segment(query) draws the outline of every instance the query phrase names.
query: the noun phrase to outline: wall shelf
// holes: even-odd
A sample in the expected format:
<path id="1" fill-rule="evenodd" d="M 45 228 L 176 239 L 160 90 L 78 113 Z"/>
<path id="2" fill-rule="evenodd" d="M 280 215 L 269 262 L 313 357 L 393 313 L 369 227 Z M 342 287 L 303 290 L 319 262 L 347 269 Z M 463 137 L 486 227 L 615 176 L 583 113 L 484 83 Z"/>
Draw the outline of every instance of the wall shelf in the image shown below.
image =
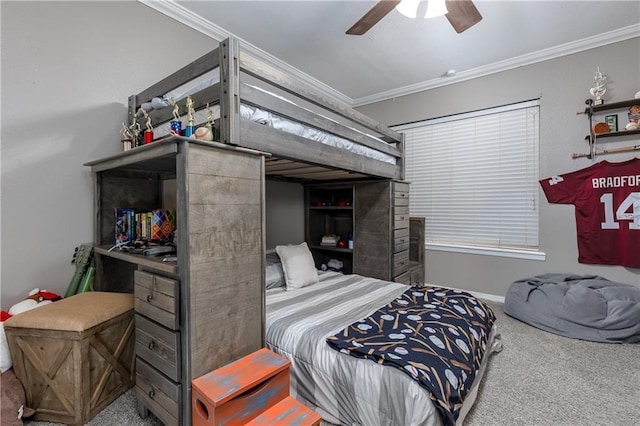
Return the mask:
<path id="1" fill-rule="evenodd" d="M 589 122 L 589 133 L 585 138 L 589 146 L 589 152 L 585 153 L 573 153 L 571 158 L 575 159 L 585 157 L 593 160 L 597 156 L 608 154 L 630 152 L 640 150 L 640 144 L 631 146 L 627 146 L 604 149 L 598 149 L 597 145 L 598 141 L 605 139 L 606 142 L 617 142 L 621 139 L 640 135 L 640 129 L 636 130 L 623 130 L 596 134 L 594 131 L 594 115 L 609 111 L 613 112 L 627 109 L 634 105 L 640 105 L 640 99 L 633 99 L 598 105 L 593 105 L 593 99 L 587 99 L 584 103 L 588 106 L 583 111 L 579 111 L 578 114 L 587 114 Z"/>

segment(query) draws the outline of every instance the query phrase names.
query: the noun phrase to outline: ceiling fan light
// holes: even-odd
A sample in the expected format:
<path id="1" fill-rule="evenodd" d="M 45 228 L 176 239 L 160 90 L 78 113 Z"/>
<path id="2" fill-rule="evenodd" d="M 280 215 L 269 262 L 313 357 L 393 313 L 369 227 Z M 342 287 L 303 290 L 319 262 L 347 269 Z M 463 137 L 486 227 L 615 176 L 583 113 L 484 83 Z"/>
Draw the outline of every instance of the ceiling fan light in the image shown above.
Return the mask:
<path id="1" fill-rule="evenodd" d="M 445 0 L 428 0 L 426 13 L 424 18 L 430 18 L 437 17 L 445 15 L 448 11 L 446 5 Z"/>
<path id="2" fill-rule="evenodd" d="M 419 0 L 403 0 L 396 6 L 396 10 L 403 15 L 409 18 L 417 18 L 417 12 Z"/>

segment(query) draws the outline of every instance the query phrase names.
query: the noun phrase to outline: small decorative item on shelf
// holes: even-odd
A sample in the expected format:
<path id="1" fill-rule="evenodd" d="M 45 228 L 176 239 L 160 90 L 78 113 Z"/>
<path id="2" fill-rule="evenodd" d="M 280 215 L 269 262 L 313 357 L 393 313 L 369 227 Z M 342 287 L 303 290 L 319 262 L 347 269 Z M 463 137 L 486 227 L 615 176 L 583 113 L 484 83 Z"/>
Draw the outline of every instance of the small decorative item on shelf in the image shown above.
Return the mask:
<path id="1" fill-rule="evenodd" d="M 604 102 L 602 96 L 606 93 L 606 89 L 605 84 L 606 77 L 600 71 L 598 66 L 597 71 L 594 77 L 595 86 L 590 89 L 591 96 L 595 96 L 594 105 L 602 105 Z"/>
<path id="2" fill-rule="evenodd" d="M 603 122 L 599 122 L 594 124 L 593 129 L 594 134 L 598 135 L 602 134 L 607 133 L 610 131 L 609 125 L 607 123 Z"/>
<path id="3" fill-rule="evenodd" d="M 133 136 L 129 128 L 127 127 L 125 122 L 123 122 L 121 131 L 122 137 L 121 141 L 123 145 L 123 151 L 127 151 L 131 149 L 132 148 L 133 140 Z"/>
<path id="4" fill-rule="evenodd" d="M 182 131 L 182 123 L 180 119 L 179 112 L 179 106 L 171 96 L 169 100 L 173 107 L 173 119 L 170 123 L 171 129 L 171 133 L 175 135 L 181 135 Z"/>
<path id="5" fill-rule="evenodd" d="M 144 132 L 144 144 L 148 144 L 153 142 L 153 128 L 151 123 L 151 119 L 147 112 L 143 109 L 142 108 L 142 112 L 146 120 L 146 129 Z"/>
<path id="6" fill-rule="evenodd" d="M 608 125 L 609 129 L 609 132 L 617 132 L 618 130 L 618 126 L 617 121 L 618 123 L 618 118 L 617 114 L 611 114 L 613 115 L 609 115 L 605 116 L 605 120 Z"/>
<path id="7" fill-rule="evenodd" d="M 134 114 L 133 118 L 132 123 L 129 128 L 130 128 L 132 134 L 133 142 L 133 146 L 136 147 L 141 145 L 140 138 L 141 128 L 136 116 Z"/>
<path id="8" fill-rule="evenodd" d="M 207 109 L 208 119 L 206 125 L 198 128 L 195 132 L 195 138 L 208 141 L 213 141 L 215 137 L 215 130 L 213 122 L 213 113 L 208 103 L 207 104 Z"/>
<path id="9" fill-rule="evenodd" d="M 625 130 L 629 131 L 636 130 L 640 130 L 640 105 L 632 105 L 630 108 L 628 113 L 629 123 L 625 126 Z"/>
<path id="10" fill-rule="evenodd" d="M 187 125 L 185 129 L 185 137 L 195 137 L 196 128 L 194 120 L 195 109 L 194 108 L 194 103 L 191 97 L 188 96 L 186 101 L 187 115 Z"/>

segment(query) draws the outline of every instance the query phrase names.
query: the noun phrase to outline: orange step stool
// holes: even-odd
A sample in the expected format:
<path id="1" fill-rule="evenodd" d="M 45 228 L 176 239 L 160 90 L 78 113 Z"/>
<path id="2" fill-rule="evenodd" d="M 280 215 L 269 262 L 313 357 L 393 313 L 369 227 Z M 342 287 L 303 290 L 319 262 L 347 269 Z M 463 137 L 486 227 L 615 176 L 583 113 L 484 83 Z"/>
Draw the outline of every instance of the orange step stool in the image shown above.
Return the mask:
<path id="1" fill-rule="evenodd" d="M 192 381 L 192 426 L 221 425 L 244 425 L 289 396 L 289 360 L 267 349 L 263 348 L 238 360 L 204 375 Z"/>
<path id="2" fill-rule="evenodd" d="M 245 425 L 248 426 L 271 426 L 278 425 L 315 426 L 319 426 L 321 422 L 321 416 L 292 397 L 289 396 L 284 399 Z"/>

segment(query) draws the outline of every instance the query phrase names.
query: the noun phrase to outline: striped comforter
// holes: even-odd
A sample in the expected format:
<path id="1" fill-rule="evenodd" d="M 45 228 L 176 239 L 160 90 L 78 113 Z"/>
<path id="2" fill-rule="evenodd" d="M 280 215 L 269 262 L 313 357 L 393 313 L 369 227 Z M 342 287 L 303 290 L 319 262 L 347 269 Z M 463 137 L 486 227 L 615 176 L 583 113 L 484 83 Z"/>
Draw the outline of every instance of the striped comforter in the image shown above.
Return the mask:
<path id="1" fill-rule="evenodd" d="M 329 422 L 341 424 L 378 425 L 441 425 L 442 421 L 435 408 L 426 390 L 400 370 L 383 366 L 369 360 L 358 359 L 341 353 L 329 347 L 326 339 L 354 322 L 367 316 L 404 293 L 408 286 L 355 275 L 344 275 L 332 272 L 320 273 L 320 282 L 304 288 L 293 291 L 278 289 L 267 291 L 266 344 L 270 349 L 288 358 L 292 364 L 292 392 L 293 396 L 313 407 Z"/>

